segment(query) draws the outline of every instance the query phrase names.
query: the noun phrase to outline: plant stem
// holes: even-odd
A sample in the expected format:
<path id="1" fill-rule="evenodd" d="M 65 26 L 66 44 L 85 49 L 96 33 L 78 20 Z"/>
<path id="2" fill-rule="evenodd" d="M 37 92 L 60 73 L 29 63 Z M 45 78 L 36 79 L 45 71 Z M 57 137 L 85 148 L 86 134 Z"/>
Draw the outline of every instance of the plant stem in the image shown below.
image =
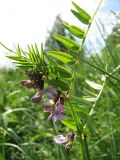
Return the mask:
<path id="1" fill-rule="evenodd" d="M 78 121 L 78 119 L 71 104 L 69 102 L 69 106 L 71 110 L 72 115 L 76 124 L 77 129 L 79 137 L 78 137 L 80 144 L 80 151 L 82 159 L 80 160 L 90 160 L 90 157 L 88 147 L 86 138 L 83 137 L 83 133 L 82 132 L 84 131 L 81 131 L 81 126 L 79 125 L 81 125 Z M 80 58 L 80 53 L 83 48 L 83 46 L 85 42 L 87 35 L 90 29 L 91 25 L 98 10 L 102 2 L 102 0 L 100 0 L 100 1 L 96 10 L 92 18 L 87 30 L 83 39 L 82 44 L 79 49 L 78 55 L 76 61 L 77 59 L 77 61 L 74 67 L 73 74 L 70 87 L 70 94 L 72 93 L 74 85 L 75 77 L 76 79 L 77 66 L 80 61 L 79 62 Z"/>
<path id="2" fill-rule="evenodd" d="M 4 47 L 4 48 L 10 52 L 12 52 L 16 54 L 16 52 L 10 49 L 0 42 L 0 45 Z"/>
<path id="3" fill-rule="evenodd" d="M 87 138 L 87 137 L 84 133 L 84 143 L 86 154 L 86 160 L 90 160 L 90 156 L 88 147 Z"/>
<path id="4" fill-rule="evenodd" d="M 69 102 L 69 107 L 70 107 L 73 118 L 76 124 L 78 134 L 78 138 L 80 145 L 80 151 L 82 159 L 82 160 L 86 160 L 85 155 L 84 142 L 82 136 L 82 134 L 79 122 L 78 121 L 77 117 L 71 104 Z"/>
<path id="5" fill-rule="evenodd" d="M 61 159 L 61 157 L 60 146 L 55 144 L 55 148 L 56 148 L 59 159 Z M 57 126 L 56 127 L 55 122 L 52 122 L 53 130 L 55 135 L 59 134 L 58 133 Z"/>
<path id="6" fill-rule="evenodd" d="M 70 89 L 71 91 L 71 93 L 74 85 L 73 84 L 76 76 L 74 75 L 76 75 L 77 67 L 77 66 L 79 62 L 80 57 L 80 53 L 83 48 L 83 46 L 85 42 L 87 36 L 91 26 L 95 16 L 96 15 L 99 8 L 102 2 L 102 0 L 100 0 L 100 1 L 97 8 L 94 13 L 93 18 L 92 16 L 91 20 L 90 24 L 89 24 L 86 32 L 84 37 L 82 41 L 82 43 L 79 49 L 78 55 L 76 59 L 77 60 L 79 61 L 76 63 L 75 64 L 73 72 L 74 77 L 72 79 Z M 85 62 L 87 61 L 82 60 Z M 88 62 L 87 64 L 89 64 Z"/>
<path id="7" fill-rule="evenodd" d="M 111 76 L 113 75 L 106 72 L 95 66 L 85 60 L 80 58 L 79 60 L 80 60 L 84 62 L 94 68 L 98 70 L 102 73 L 106 74 L 106 79 L 107 77 L 108 76 L 118 81 L 120 81 L 120 79 L 116 78 L 117 77 Z"/>
<path id="8" fill-rule="evenodd" d="M 85 153 L 84 142 L 81 134 L 80 138 L 81 136 L 80 141 L 80 148 L 82 160 L 86 160 Z"/>
<path id="9" fill-rule="evenodd" d="M 73 107 L 68 100 L 69 107 L 71 111 L 74 121 L 75 121 L 78 132 L 80 132 L 80 128 L 78 120 L 73 108 Z"/>
<path id="10" fill-rule="evenodd" d="M 97 13 L 97 11 L 98 11 L 100 6 L 102 2 L 102 0 L 100 0 L 100 1 L 95 11 L 93 16 L 92 17 L 91 21 L 85 34 L 84 38 L 82 42 L 82 48 L 84 44 L 84 43 L 90 28 L 93 21 Z"/>

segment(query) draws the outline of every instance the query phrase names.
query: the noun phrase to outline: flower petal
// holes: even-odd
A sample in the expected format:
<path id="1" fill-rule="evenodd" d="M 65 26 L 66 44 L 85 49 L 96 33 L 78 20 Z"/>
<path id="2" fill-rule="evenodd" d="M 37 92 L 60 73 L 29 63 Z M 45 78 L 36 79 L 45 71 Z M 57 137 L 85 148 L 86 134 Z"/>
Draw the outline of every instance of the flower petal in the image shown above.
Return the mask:
<path id="1" fill-rule="evenodd" d="M 43 94 L 45 94 L 49 97 L 48 98 L 52 99 L 56 102 L 58 99 L 60 94 L 54 87 L 51 87 L 47 88 L 43 90 Z"/>
<path id="2" fill-rule="evenodd" d="M 59 136 L 55 136 L 54 139 L 57 144 L 61 144 L 67 142 L 67 138 L 66 137 L 62 135 L 57 135 Z"/>
<path id="3" fill-rule="evenodd" d="M 47 101 L 46 100 L 43 104 L 44 110 L 46 112 L 50 112 L 51 114 L 52 111 L 51 106 L 54 105 L 54 101 L 51 99 Z"/>
<path id="4" fill-rule="evenodd" d="M 22 80 L 21 83 L 22 85 L 28 88 L 31 88 L 35 85 L 29 80 Z"/>
<path id="5" fill-rule="evenodd" d="M 65 118 L 66 117 L 62 114 L 54 114 L 53 118 L 52 116 L 53 121 L 61 120 Z"/>
<path id="6" fill-rule="evenodd" d="M 31 98 L 32 103 L 39 103 L 40 102 L 42 98 L 42 94 L 41 90 L 37 92 L 36 95 Z"/>
<path id="7" fill-rule="evenodd" d="M 64 106 L 60 104 L 60 105 L 57 106 L 55 110 L 55 113 L 60 113 L 64 111 Z"/>
<path id="8" fill-rule="evenodd" d="M 61 120 L 65 118 L 66 117 L 62 114 L 60 113 L 54 113 L 54 112 L 50 114 L 48 118 L 48 119 L 52 119 L 55 123 L 57 120 Z"/>

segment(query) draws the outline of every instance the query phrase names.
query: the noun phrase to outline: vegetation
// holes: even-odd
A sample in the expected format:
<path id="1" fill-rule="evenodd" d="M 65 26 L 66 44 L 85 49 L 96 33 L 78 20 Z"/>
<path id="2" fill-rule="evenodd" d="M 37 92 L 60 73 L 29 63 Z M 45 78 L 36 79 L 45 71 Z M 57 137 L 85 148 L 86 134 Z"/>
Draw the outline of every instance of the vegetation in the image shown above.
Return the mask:
<path id="1" fill-rule="evenodd" d="M 17 54 L 14 56 L 9 56 L 15 63 L 18 69 L 14 70 L 8 70 L 4 69 L 0 71 L 1 90 L 2 96 L 0 100 L 0 160 L 44 160 L 48 159 L 69 160 L 88 160 L 90 159 L 99 160 L 103 159 L 108 160 L 120 160 L 120 130 L 119 123 L 120 105 L 119 101 L 120 95 L 120 80 L 119 71 L 120 67 L 119 62 L 120 59 L 119 50 L 120 25 L 118 23 L 114 28 L 112 34 L 105 39 L 100 29 L 100 32 L 105 42 L 106 46 L 101 49 L 101 54 L 96 53 L 89 56 L 84 55 L 83 46 L 95 14 L 92 18 L 87 12 L 80 8 L 77 4 L 73 2 L 73 5 L 77 11 L 72 10 L 72 12 L 83 24 L 88 25 L 88 29 L 84 31 L 76 26 L 71 25 L 66 22 L 63 22 L 59 19 L 63 25 L 61 31 L 54 35 L 54 39 L 50 37 L 51 46 L 47 40 L 45 49 L 43 49 L 42 43 L 40 51 L 37 45 L 28 45 L 27 50 L 23 51 L 18 45 L 16 51 L 12 51 Z M 82 39 L 82 43 L 79 45 L 75 38 L 69 34 L 66 34 L 66 29 L 73 35 Z M 64 147 L 63 141 L 67 144 Z"/>

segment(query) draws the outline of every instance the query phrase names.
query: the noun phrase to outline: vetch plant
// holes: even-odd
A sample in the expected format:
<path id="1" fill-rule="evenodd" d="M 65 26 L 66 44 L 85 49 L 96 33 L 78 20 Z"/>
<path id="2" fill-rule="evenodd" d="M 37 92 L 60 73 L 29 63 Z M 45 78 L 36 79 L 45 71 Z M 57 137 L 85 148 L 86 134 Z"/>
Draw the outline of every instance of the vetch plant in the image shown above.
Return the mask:
<path id="1" fill-rule="evenodd" d="M 41 104 L 43 112 L 48 112 L 48 120 L 52 120 L 55 126 L 58 120 L 60 122 L 64 125 L 69 128 L 70 132 L 57 135 L 54 138 L 55 142 L 59 145 L 66 143 L 65 147 L 66 151 L 70 151 L 71 148 L 74 143 L 75 137 L 78 141 L 80 146 L 80 155 L 79 159 L 84 160 L 90 160 L 89 148 L 87 141 L 89 127 L 88 124 L 89 120 L 93 114 L 95 108 L 104 88 L 107 78 L 110 77 L 118 81 L 118 79 L 105 71 L 98 68 L 80 57 L 88 32 L 96 14 L 103 0 L 100 0 L 97 9 L 92 17 L 84 10 L 80 6 L 74 2 L 71 2 L 75 10 L 70 10 L 76 18 L 85 25 L 87 26 L 87 30 L 85 31 L 77 26 L 71 25 L 67 22 L 63 22 L 63 27 L 73 35 L 82 40 L 81 44 L 79 44 L 75 41 L 67 37 L 55 34 L 53 36 L 56 40 L 63 44 L 68 50 L 68 52 L 64 52 L 60 50 L 57 50 L 53 45 L 52 50 L 46 52 L 43 48 L 43 44 L 41 44 L 41 49 L 36 45 L 28 45 L 26 51 L 23 51 L 18 45 L 16 51 L 11 51 L 17 55 L 8 57 L 13 60 L 17 67 L 23 70 L 26 75 L 28 76 L 28 80 L 22 80 L 21 83 L 23 86 L 29 89 L 34 87 L 35 93 L 31 98 L 31 102 L 34 103 Z M 98 95 L 93 97 L 84 97 L 84 101 L 89 101 L 89 105 L 85 102 L 90 107 L 86 109 L 79 104 L 81 101 L 77 95 L 76 97 L 75 90 L 76 90 L 75 85 L 75 81 L 77 77 L 77 72 L 80 64 L 80 60 L 92 67 L 98 70 L 103 74 L 104 74 L 103 79 L 103 84 L 97 84 L 90 81 L 86 81 L 90 87 L 94 88 L 98 91 Z M 7 47 L 5 47 L 10 51 Z"/>

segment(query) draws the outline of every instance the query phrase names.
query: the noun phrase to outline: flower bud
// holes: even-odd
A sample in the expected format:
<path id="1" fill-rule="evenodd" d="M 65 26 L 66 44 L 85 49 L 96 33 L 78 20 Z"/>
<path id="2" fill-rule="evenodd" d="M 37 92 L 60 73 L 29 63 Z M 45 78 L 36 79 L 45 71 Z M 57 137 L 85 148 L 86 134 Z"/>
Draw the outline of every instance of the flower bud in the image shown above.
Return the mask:
<path id="1" fill-rule="evenodd" d="M 68 133 L 66 137 L 67 139 L 68 140 L 66 145 L 65 146 L 65 147 L 68 151 L 72 146 L 74 139 L 75 133 L 73 132 L 69 132 L 71 133 Z"/>
<path id="2" fill-rule="evenodd" d="M 21 83 L 22 85 L 28 88 L 30 88 L 34 87 L 34 84 L 29 80 L 22 80 Z"/>
<path id="3" fill-rule="evenodd" d="M 66 137 L 67 137 L 68 141 L 72 141 L 73 143 L 75 134 L 74 132 L 69 132 L 71 133 L 68 133 Z"/>

